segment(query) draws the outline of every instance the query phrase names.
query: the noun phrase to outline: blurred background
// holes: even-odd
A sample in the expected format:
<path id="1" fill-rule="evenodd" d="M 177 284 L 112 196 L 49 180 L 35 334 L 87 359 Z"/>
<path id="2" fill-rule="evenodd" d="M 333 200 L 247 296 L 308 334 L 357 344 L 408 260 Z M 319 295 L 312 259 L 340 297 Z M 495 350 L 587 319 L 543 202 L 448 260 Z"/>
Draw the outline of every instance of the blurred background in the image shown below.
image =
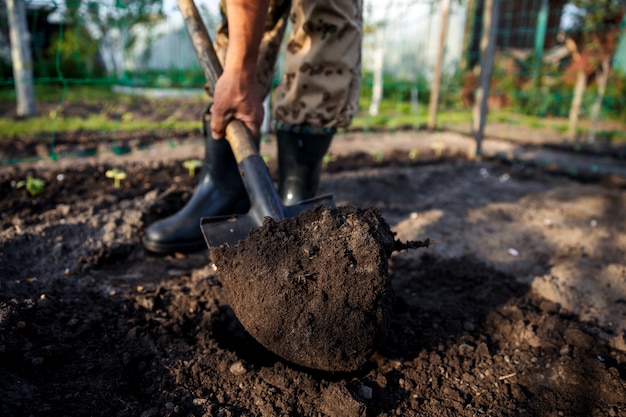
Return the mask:
<path id="1" fill-rule="evenodd" d="M 366 0 L 364 10 L 363 74 L 359 113 L 348 131 L 378 132 L 451 130 L 476 137 L 476 153 L 480 153 L 484 135 L 510 140 L 567 144 L 576 149 L 603 150 L 622 160 L 626 157 L 626 0 L 442 0 Z M 135 132 L 169 140 L 199 133 L 201 112 L 207 100 L 203 90 L 204 79 L 174 0 L 89 1 L 85 0 L 0 0 L 0 137 L 3 142 L 31 138 L 46 145 L 28 156 L 1 151 L 0 164 L 9 164 L 27 158 L 58 157 L 53 143 L 61 135 L 85 131 L 113 139 L 123 131 L 128 136 Z M 220 20 L 218 0 L 196 2 L 211 34 Z M 271 135 L 271 120 L 266 120 L 265 135 Z"/>

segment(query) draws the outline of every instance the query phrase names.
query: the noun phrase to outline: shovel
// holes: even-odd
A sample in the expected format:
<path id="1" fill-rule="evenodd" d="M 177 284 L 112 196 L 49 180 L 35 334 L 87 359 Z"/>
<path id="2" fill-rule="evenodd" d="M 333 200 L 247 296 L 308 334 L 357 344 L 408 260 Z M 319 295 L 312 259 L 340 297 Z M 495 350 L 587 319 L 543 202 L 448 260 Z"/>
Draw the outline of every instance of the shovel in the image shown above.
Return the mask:
<path id="1" fill-rule="evenodd" d="M 247 127 L 240 120 L 233 120 L 226 126 L 226 138 L 233 152 L 251 204 L 247 214 L 207 217 L 201 219 L 201 229 L 209 247 L 225 244 L 234 245 L 246 237 L 251 228 L 260 227 L 267 216 L 277 221 L 297 216 L 302 212 L 321 204 L 332 204 L 332 195 L 326 195 L 302 201 L 295 205 L 283 207 L 275 189 L 267 168 Z M 209 36 L 193 0 L 178 0 L 178 5 L 183 17 L 194 48 L 207 81 L 207 86 L 210 91 L 214 90 L 217 81 L 222 72 L 222 67 Z"/>
<path id="2" fill-rule="evenodd" d="M 375 208 L 334 207 L 330 195 L 303 201 L 296 205 L 283 207 L 272 183 L 268 171 L 248 130 L 240 121 L 234 120 L 226 126 L 226 138 L 232 149 L 251 203 L 249 212 L 242 215 L 202 218 L 201 227 L 210 251 L 210 255 L 233 311 L 247 332 L 264 347 L 291 363 L 311 369 L 334 372 L 350 372 L 361 368 L 385 341 L 392 313 L 393 288 L 388 277 L 389 258 L 394 251 L 428 246 L 431 241 L 403 243 L 395 240 L 391 228 Z M 222 70 L 209 37 L 192 0 L 177 0 L 210 89 L 213 89 Z"/>

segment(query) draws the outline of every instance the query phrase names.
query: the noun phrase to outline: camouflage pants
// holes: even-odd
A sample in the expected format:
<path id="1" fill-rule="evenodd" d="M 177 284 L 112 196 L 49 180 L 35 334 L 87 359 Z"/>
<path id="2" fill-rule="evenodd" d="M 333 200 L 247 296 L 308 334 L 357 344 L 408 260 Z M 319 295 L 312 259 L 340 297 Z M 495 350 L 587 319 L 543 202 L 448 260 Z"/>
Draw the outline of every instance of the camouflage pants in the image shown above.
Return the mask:
<path id="1" fill-rule="evenodd" d="M 288 22 L 291 24 L 291 32 L 286 46 L 284 71 L 273 97 L 273 113 L 278 127 L 282 129 L 306 129 L 312 131 L 346 127 L 350 124 L 358 106 L 361 77 L 362 0 L 271 0 L 263 38 L 261 42 L 257 76 L 258 82 L 265 97 L 270 93 L 276 63 Z M 225 1 L 221 0 L 222 22 L 218 27 L 215 44 L 218 55 L 223 61 L 228 41 L 228 23 L 225 17 Z"/>

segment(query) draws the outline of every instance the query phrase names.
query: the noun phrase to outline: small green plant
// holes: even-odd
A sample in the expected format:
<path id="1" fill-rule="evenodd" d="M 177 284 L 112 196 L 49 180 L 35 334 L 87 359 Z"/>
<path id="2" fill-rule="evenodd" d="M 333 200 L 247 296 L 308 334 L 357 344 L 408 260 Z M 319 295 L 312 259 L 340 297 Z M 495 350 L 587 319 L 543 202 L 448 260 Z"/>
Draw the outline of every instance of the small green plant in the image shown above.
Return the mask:
<path id="1" fill-rule="evenodd" d="M 445 143 L 441 140 L 439 140 L 431 144 L 431 148 L 432 148 L 437 158 L 441 157 L 445 148 Z"/>
<path id="2" fill-rule="evenodd" d="M 375 161 L 379 163 L 383 162 L 385 156 L 383 152 L 379 150 L 374 150 L 370 152 L 370 154 Z"/>
<path id="3" fill-rule="evenodd" d="M 418 149 L 412 149 L 411 151 L 410 149 L 408 156 L 410 160 L 414 160 L 418 158 L 420 153 Z"/>
<path id="4" fill-rule="evenodd" d="M 196 170 L 202 166 L 202 161 L 197 159 L 193 159 L 195 160 L 188 160 L 183 162 L 183 167 L 187 169 L 190 177 L 194 177 Z"/>
<path id="5" fill-rule="evenodd" d="M 114 184 L 115 188 L 120 188 L 121 184 L 121 180 L 126 179 L 128 175 L 124 171 L 117 168 L 113 168 L 115 169 L 107 170 L 105 174 L 107 178 L 111 178 L 114 180 Z"/>
<path id="6" fill-rule="evenodd" d="M 268 165 L 271 160 L 271 156 L 267 154 L 263 154 L 265 155 L 262 155 L 262 159 L 265 165 Z"/>
<path id="7" fill-rule="evenodd" d="M 552 126 L 553 130 L 554 130 L 559 133 L 566 133 L 568 130 L 568 126 L 563 124 L 561 125 L 554 125 Z"/>
<path id="8" fill-rule="evenodd" d="M 34 197 L 41 193 L 41 192 L 45 186 L 45 181 L 41 179 L 32 177 L 31 176 L 27 176 L 26 180 L 19 181 L 15 187 L 20 188 L 25 187 L 29 194 Z"/>
<path id="9" fill-rule="evenodd" d="M 324 169 L 332 162 L 336 160 L 336 157 L 333 155 L 329 154 L 325 154 L 322 159 L 322 166 Z"/>

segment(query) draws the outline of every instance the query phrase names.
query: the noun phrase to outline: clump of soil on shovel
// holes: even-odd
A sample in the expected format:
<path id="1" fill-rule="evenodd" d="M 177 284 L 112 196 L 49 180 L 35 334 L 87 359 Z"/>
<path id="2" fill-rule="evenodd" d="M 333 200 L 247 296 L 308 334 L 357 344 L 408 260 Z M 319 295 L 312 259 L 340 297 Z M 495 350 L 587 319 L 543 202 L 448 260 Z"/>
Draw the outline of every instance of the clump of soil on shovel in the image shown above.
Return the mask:
<path id="1" fill-rule="evenodd" d="M 233 246 L 212 247 L 210 254 L 235 314 L 249 333 L 266 348 L 285 359 L 298 365 L 326 371 L 353 371 L 362 367 L 384 340 L 392 311 L 393 290 L 388 277 L 388 259 L 397 250 L 427 246 L 430 241 L 399 243 L 386 222 L 375 208 L 335 207 L 319 206 L 295 217 L 277 221 L 267 218 L 262 226 L 251 231 L 247 238 Z"/>

